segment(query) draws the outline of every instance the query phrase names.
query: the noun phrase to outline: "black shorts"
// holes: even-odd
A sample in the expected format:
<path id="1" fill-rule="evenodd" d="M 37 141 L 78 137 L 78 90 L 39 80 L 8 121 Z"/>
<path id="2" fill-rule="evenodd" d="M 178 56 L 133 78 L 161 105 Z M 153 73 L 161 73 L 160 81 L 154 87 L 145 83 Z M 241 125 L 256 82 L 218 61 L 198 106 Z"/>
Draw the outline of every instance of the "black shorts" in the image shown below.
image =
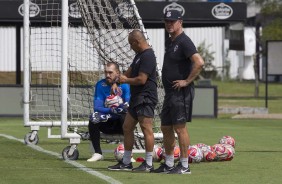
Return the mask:
<path id="1" fill-rule="evenodd" d="M 120 116 L 122 117 L 119 119 L 111 119 L 111 118 L 106 122 L 102 122 L 98 124 L 99 128 L 100 131 L 106 134 L 123 134 L 123 128 L 122 128 L 124 120 L 124 116 Z"/>
<path id="2" fill-rule="evenodd" d="M 154 113 L 155 105 L 151 104 L 143 103 L 145 104 L 141 104 L 136 106 L 132 108 L 130 108 L 129 106 L 128 111 L 132 117 L 136 120 L 138 120 L 138 117 L 143 116 L 147 117 L 154 118 Z"/>
<path id="3" fill-rule="evenodd" d="M 164 98 L 163 107 L 160 116 L 161 120 L 161 124 L 165 126 L 166 125 L 180 124 L 182 123 L 191 122 L 192 113 L 192 109 L 194 94 L 194 87 L 189 86 L 185 88 L 181 88 L 181 90 L 175 90 L 171 93 L 169 95 L 165 95 L 165 100 Z"/>

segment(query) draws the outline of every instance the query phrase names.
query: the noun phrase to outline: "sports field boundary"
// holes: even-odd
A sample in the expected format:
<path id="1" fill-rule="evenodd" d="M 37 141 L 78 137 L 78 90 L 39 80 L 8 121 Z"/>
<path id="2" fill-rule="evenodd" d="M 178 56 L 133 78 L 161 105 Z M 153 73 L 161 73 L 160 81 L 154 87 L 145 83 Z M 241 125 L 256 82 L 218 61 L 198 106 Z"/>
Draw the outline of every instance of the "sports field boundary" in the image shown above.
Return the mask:
<path id="1" fill-rule="evenodd" d="M 101 179 L 109 183 L 114 184 L 121 184 L 121 182 L 110 177 L 94 170 L 83 165 L 75 161 L 69 160 L 63 160 L 61 154 L 51 151 L 43 149 L 42 147 L 35 145 L 29 144 L 27 146 L 35 150 L 49 155 L 54 156 L 71 165 L 77 168 L 78 169 L 88 173 Z M 2 134 L 0 134 L 1 137 L 4 137 L 8 139 L 13 140 L 20 142 L 24 144 L 24 140 L 23 139 L 19 139 L 10 135 Z"/>
<path id="2" fill-rule="evenodd" d="M 233 115 L 232 119 L 282 119 L 282 114 L 239 114 L 234 116 Z"/>

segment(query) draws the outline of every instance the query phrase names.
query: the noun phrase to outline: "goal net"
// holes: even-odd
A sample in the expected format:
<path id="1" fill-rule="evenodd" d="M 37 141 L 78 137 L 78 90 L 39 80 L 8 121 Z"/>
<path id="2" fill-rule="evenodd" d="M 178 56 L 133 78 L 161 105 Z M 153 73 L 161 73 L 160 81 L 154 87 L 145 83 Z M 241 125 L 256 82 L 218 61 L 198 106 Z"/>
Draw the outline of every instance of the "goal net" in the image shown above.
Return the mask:
<path id="1" fill-rule="evenodd" d="M 43 124 L 34 124 L 32 125 L 51 126 L 60 126 L 60 124 L 53 123 L 61 120 L 61 93 L 62 75 L 67 75 L 67 115 L 68 127 L 82 127 L 87 125 L 89 115 L 93 110 L 93 99 L 94 87 L 97 81 L 104 77 L 104 64 L 110 61 L 118 62 L 122 70 L 127 69 L 135 54 L 130 48 L 127 39 L 128 33 L 134 29 L 139 29 L 143 31 L 147 38 L 146 32 L 138 13 L 136 6 L 132 0 L 68 0 L 68 14 L 67 51 L 67 73 L 62 72 L 62 52 L 61 41 L 65 35 L 62 34 L 62 0 L 30 0 L 30 13 L 37 7 L 40 13 L 35 17 L 30 16 L 29 33 L 30 31 L 29 44 L 29 52 L 30 56 L 29 65 L 29 119 L 35 122 L 54 122 L 51 124 L 47 123 Z M 161 88 L 159 88 L 159 94 L 160 101 L 156 109 L 155 126 L 155 133 L 160 132 L 159 127 L 159 113 L 163 96 Z M 81 124 L 77 122 L 86 122 Z"/>

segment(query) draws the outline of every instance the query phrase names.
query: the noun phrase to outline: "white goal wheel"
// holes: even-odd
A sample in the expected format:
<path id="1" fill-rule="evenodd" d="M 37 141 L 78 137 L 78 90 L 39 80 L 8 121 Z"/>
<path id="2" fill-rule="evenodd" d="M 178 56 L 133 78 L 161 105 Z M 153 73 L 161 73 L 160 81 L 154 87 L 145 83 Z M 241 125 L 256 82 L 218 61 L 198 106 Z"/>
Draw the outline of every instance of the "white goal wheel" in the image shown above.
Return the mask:
<path id="1" fill-rule="evenodd" d="M 69 156 L 69 152 L 71 148 L 71 146 L 68 146 L 64 148 L 62 152 L 62 156 L 64 160 L 77 160 L 79 156 L 79 152 L 76 148 L 74 149 L 72 154 L 70 155 Z"/>
<path id="2" fill-rule="evenodd" d="M 39 138 L 37 134 L 34 136 L 33 133 L 29 132 L 31 133 L 27 133 L 24 138 L 25 145 L 26 144 L 31 144 L 35 145 L 38 144 L 39 140 Z"/>

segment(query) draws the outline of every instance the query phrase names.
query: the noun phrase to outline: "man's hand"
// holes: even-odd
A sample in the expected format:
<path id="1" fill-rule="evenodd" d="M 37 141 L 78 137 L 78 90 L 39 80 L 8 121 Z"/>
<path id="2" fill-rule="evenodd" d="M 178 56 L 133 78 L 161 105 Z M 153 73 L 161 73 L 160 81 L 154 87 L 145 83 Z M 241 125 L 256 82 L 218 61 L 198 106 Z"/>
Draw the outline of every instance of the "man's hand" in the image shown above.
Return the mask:
<path id="1" fill-rule="evenodd" d="M 112 83 L 111 90 L 111 94 L 117 95 L 121 96 L 122 92 L 121 88 L 119 87 L 118 86 L 115 82 L 113 85 Z"/>
<path id="2" fill-rule="evenodd" d="M 122 75 L 124 74 L 120 75 L 119 79 L 120 83 L 126 83 L 128 78 L 124 75 Z"/>
<path id="3" fill-rule="evenodd" d="M 173 81 L 173 86 L 171 86 L 175 89 L 179 90 L 183 87 L 184 87 L 188 86 L 188 82 L 185 80 L 175 80 L 177 81 Z"/>
<path id="4" fill-rule="evenodd" d="M 109 121 L 107 120 L 112 117 L 111 116 L 110 114 L 104 114 L 97 112 L 93 112 L 95 113 L 91 113 L 89 117 L 89 121 L 92 123 L 96 124 L 102 122 L 104 122 Z"/>
<path id="5" fill-rule="evenodd" d="M 100 122 L 99 121 L 99 120 L 97 116 L 98 115 L 95 111 L 93 114 L 92 112 L 89 116 L 89 121 L 95 124 Z"/>

